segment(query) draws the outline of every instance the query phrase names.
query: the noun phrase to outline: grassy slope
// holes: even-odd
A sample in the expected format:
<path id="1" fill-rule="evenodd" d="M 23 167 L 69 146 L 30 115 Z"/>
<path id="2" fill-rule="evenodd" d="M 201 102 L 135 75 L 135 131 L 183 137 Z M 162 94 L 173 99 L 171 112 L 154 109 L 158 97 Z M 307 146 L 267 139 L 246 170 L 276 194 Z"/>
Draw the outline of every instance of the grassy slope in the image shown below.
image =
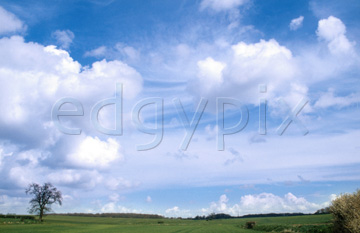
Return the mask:
<path id="1" fill-rule="evenodd" d="M 284 225 L 307 224 L 317 224 L 329 222 L 331 219 L 331 215 L 319 215 L 315 216 L 278 217 L 266 218 L 242 219 L 213 220 L 211 221 L 197 220 L 199 221 L 190 220 L 164 219 L 159 220 L 153 219 L 134 219 L 116 218 L 94 217 L 80 217 L 58 216 L 49 216 L 45 218 L 45 222 L 41 224 L 3 224 L 4 219 L 0 219 L 0 232 L 65 232 L 69 233 L 74 232 L 99 232 L 103 233 L 120 232 L 154 232 L 159 233 L 178 232 L 201 233 L 244 232 L 260 233 L 260 231 L 247 230 L 242 228 L 247 221 L 254 221 L 259 225 L 266 225 L 279 224 Z M 164 223 L 158 224 L 158 221 L 163 221 Z"/>

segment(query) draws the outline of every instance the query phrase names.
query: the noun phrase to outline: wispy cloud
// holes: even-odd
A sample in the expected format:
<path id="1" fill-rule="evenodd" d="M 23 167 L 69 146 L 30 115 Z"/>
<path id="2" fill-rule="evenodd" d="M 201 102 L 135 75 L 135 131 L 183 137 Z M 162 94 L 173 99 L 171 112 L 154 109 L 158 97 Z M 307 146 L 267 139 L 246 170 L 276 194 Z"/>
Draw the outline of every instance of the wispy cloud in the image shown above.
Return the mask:
<path id="1" fill-rule="evenodd" d="M 27 27 L 26 26 L 17 16 L 10 12 L 4 9 L 4 8 L 0 6 L 0 23 L 1 21 L 0 30 L 0 35 L 3 34 L 9 34 L 17 32 L 21 32 L 25 31 Z"/>
<path id="2" fill-rule="evenodd" d="M 295 31 L 301 27 L 302 27 L 303 22 L 304 18 L 303 16 L 299 16 L 298 18 L 292 19 L 289 26 L 291 30 Z"/>
<path id="3" fill-rule="evenodd" d="M 203 10 L 209 8 L 215 11 L 225 11 L 233 9 L 238 7 L 246 3 L 249 0 L 202 0 L 202 1 L 200 4 L 200 9 Z"/>
<path id="4" fill-rule="evenodd" d="M 75 37 L 74 33 L 72 31 L 68 30 L 57 30 L 53 32 L 52 35 L 56 40 L 57 44 L 63 49 L 64 49 L 68 50 L 73 41 Z"/>

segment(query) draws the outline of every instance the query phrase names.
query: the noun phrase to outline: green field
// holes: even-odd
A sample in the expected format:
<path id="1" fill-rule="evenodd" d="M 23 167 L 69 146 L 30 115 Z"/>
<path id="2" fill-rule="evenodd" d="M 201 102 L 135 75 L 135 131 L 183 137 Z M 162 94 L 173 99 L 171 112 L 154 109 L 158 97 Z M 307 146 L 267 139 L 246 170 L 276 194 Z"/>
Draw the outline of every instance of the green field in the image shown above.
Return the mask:
<path id="1" fill-rule="evenodd" d="M 69 233 L 74 232 L 98 232 L 102 233 L 123 232 L 150 232 L 162 233 L 175 232 L 179 233 L 183 232 L 196 233 L 247 232 L 251 232 L 255 233 L 266 232 L 276 229 L 278 230 L 273 232 L 329 232 L 320 230 L 328 226 L 331 221 L 331 215 L 311 215 L 307 216 L 285 217 L 267 217 L 257 218 L 235 219 L 211 220 L 212 221 L 199 220 L 163 219 L 143 219 L 121 218 L 99 217 L 84 217 L 62 216 L 46 216 L 44 223 L 30 222 L 23 222 L 18 219 L 11 219 L 0 218 L 0 232 L 5 232 L 9 233 L 16 232 L 65 232 Z M 255 221 L 259 230 L 254 230 L 244 229 L 246 221 Z M 285 231 L 284 228 L 289 229 L 303 229 L 300 231 Z M 310 231 L 305 229 L 316 229 L 316 231 Z"/>

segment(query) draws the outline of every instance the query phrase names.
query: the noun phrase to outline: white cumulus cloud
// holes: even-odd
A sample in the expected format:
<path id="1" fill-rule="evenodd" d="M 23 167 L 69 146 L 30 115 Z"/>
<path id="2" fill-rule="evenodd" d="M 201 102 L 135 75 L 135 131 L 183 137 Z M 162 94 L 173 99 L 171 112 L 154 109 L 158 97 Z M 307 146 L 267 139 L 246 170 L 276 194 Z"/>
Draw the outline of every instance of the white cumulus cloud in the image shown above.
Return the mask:
<path id="1" fill-rule="evenodd" d="M 107 141 L 103 141 L 96 137 L 87 136 L 79 145 L 75 152 L 71 153 L 68 157 L 69 161 L 75 165 L 83 167 L 98 167 L 102 168 L 108 166 L 115 161 L 123 159 L 123 155 L 120 152 L 120 147 L 119 143 L 115 140 L 111 138 L 107 139 Z"/>
<path id="2" fill-rule="evenodd" d="M 204 60 L 198 61 L 197 65 L 198 65 L 199 72 L 198 73 L 198 77 L 201 81 L 202 82 L 207 83 L 206 87 L 210 87 L 215 86 L 222 83 L 223 81 L 223 77 L 222 73 L 224 69 L 227 66 L 224 63 L 216 61 L 213 58 L 209 57 Z"/>
<path id="3" fill-rule="evenodd" d="M 165 212 L 169 214 L 170 213 L 176 213 L 180 211 L 179 207 L 178 206 L 174 206 L 173 208 L 166 209 Z"/>
<path id="4" fill-rule="evenodd" d="M 302 197 L 298 197 L 291 193 L 286 193 L 283 197 L 275 195 L 271 193 L 260 193 L 262 194 L 246 195 L 242 196 L 239 203 L 232 205 L 232 206 L 228 204 L 229 200 L 225 194 L 221 195 L 218 202 L 212 202 L 209 208 L 202 209 L 202 213 L 209 213 L 213 212 L 218 213 L 226 213 L 232 215 L 240 215 L 260 213 L 281 213 L 290 212 L 292 213 L 297 212 L 308 213 L 312 213 L 319 209 L 327 206 L 330 202 L 326 202 L 321 204 L 312 203 L 308 201 Z"/>
<path id="5" fill-rule="evenodd" d="M 226 212 L 228 207 L 227 204 L 229 200 L 225 194 L 224 194 L 222 195 L 221 195 L 218 202 L 212 202 L 210 208 L 212 210 L 219 213 L 222 212 Z"/>
<path id="6" fill-rule="evenodd" d="M 105 213 L 140 213 L 141 211 L 142 210 L 133 209 L 129 208 L 119 205 L 116 204 L 116 202 L 110 202 L 104 205 L 103 205 L 100 212 Z"/>
<path id="7" fill-rule="evenodd" d="M 188 217 L 192 216 L 191 211 L 186 209 L 181 209 L 180 207 L 176 206 L 174 206 L 174 207 L 166 209 L 165 211 L 165 215 L 169 217 L 179 217 L 181 216 Z"/>
<path id="8" fill-rule="evenodd" d="M 318 204 L 308 202 L 305 198 L 301 197 L 297 197 L 291 193 L 286 194 L 282 197 L 269 193 L 262 193 L 257 195 L 246 195 L 242 197 L 239 205 L 242 210 L 254 213 L 256 210 L 260 213 L 267 213 L 271 211 L 274 212 L 301 212 L 310 213 L 315 211 L 322 206 Z"/>
<path id="9" fill-rule="evenodd" d="M 331 53 L 334 54 L 348 53 L 353 52 L 353 48 L 355 44 L 355 42 L 350 42 L 346 36 L 346 27 L 343 22 L 339 19 L 333 16 L 329 16 L 327 19 L 323 19 L 318 22 L 318 28 L 316 32 L 319 38 L 324 40 L 328 43 L 328 47 Z"/>
<path id="10" fill-rule="evenodd" d="M 292 87 L 300 87 L 304 85 L 298 77 L 299 71 L 299 67 L 290 50 L 284 46 L 280 45 L 276 40 L 272 39 L 268 41 L 262 40 L 257 43 L 250 43 L 240 42 L 232 46 L 228 52 L 228 56 L 222 60 L 217 61 L 210 57 L 204 60 L 198 61 L 198 78 L 189 83 L 189 89 L 195 96 L 204 97 L 215 100 L 215 96 L 231 96 L 240 99 L 245 103 L 257 104 L 259 95 L 258 85 L 262 83 L 267 84 L 267 93 L 268 99 L 273 98 L 280 95 L 285 96 L 291 96 L 293 92 Z M 306 88 L 297 88 L 305 91 L 306 96 Z M 295 102 L 299 101 L 298 98 Z"/>
<path id="11" fill-rule="evenodd" d="M 11 130 L 12 134 L 22 135 L 21 138 L 30 142 L 47 143 L 54 145 L 61 136 L 54 134 L 54 125 L 49 123 L 49 116 L 53 104 L 59 99 L 70 95 L 83 103 L 85 109 L 90 107 L 95 103 L 106 98 L 112 97 L 115 90 L 115 83 L 124 83 L 124 98 L 129 99 L 133 98 L 142 90 L 142 77 L 136 70 L 124 63 L 116 60 L 107 62 L 109 61 L 104 60 L 96 62 L 90 67 L 82 67 L 78 62 L 73 59 L 67 51 L 58 49 L 54 46 L 45 46 L 32 42 L 25 42 L 23 37 L 17 36 L 13 36 L 9 38 L 5 37 L 0 39 L 0 79 L 1 84 L 0 89 L 0 105 L 2 112 L 0 119 L 0 124 L 3 129 L 0 136 L 9 137 L 7 130 Z M 19 137 L 12 143 L 16 144 Z M 37 128 L 35 133 L 33 128 Z"/>

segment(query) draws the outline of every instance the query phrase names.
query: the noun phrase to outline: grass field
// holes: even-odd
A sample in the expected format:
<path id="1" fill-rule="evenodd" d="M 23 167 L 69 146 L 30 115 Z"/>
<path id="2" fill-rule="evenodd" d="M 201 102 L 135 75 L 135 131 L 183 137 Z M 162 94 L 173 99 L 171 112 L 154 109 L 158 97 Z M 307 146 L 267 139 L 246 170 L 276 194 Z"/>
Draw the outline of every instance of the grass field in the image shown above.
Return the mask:
<path id="1" fill-rule="evenodd" d="M 328 226 L 331 221 L 331 215 L 311 215 L 309 216 L 283 217 L 268 217 L 258 218 L 236 219 L 210 220 L 212 221 L 198 220 L 164 219 L 142 219 L 120 218 L 96 217 L 51 216 L 46 216 L 44 223 L 28 222 L 23 222 L 18 219 L 8 219 L 0 218 L 0 232 L 12 233 L 19 232 L 64 232 L 68 233 L 77 232 L 98 232 L 102 233 L 123 232 L 134 232 L 179 233 L 183 232 L 196 233 L 247 232 L 251 232 L 255 233 L 266 232 L 276 229 L 278 230 L 274 232 L 299 232 L 297 231 L 284 231 L 284 229 L 296 228 L 311 229 Z M 244 229 L 246 221 L 256 221 L 256 227 L 261 228 L 257 230 Z M 317 230 L 312 232 L 326 232 L 328 231 Z M 303 232 L 308 232 L 310 231 L 300 231 Z"/>

